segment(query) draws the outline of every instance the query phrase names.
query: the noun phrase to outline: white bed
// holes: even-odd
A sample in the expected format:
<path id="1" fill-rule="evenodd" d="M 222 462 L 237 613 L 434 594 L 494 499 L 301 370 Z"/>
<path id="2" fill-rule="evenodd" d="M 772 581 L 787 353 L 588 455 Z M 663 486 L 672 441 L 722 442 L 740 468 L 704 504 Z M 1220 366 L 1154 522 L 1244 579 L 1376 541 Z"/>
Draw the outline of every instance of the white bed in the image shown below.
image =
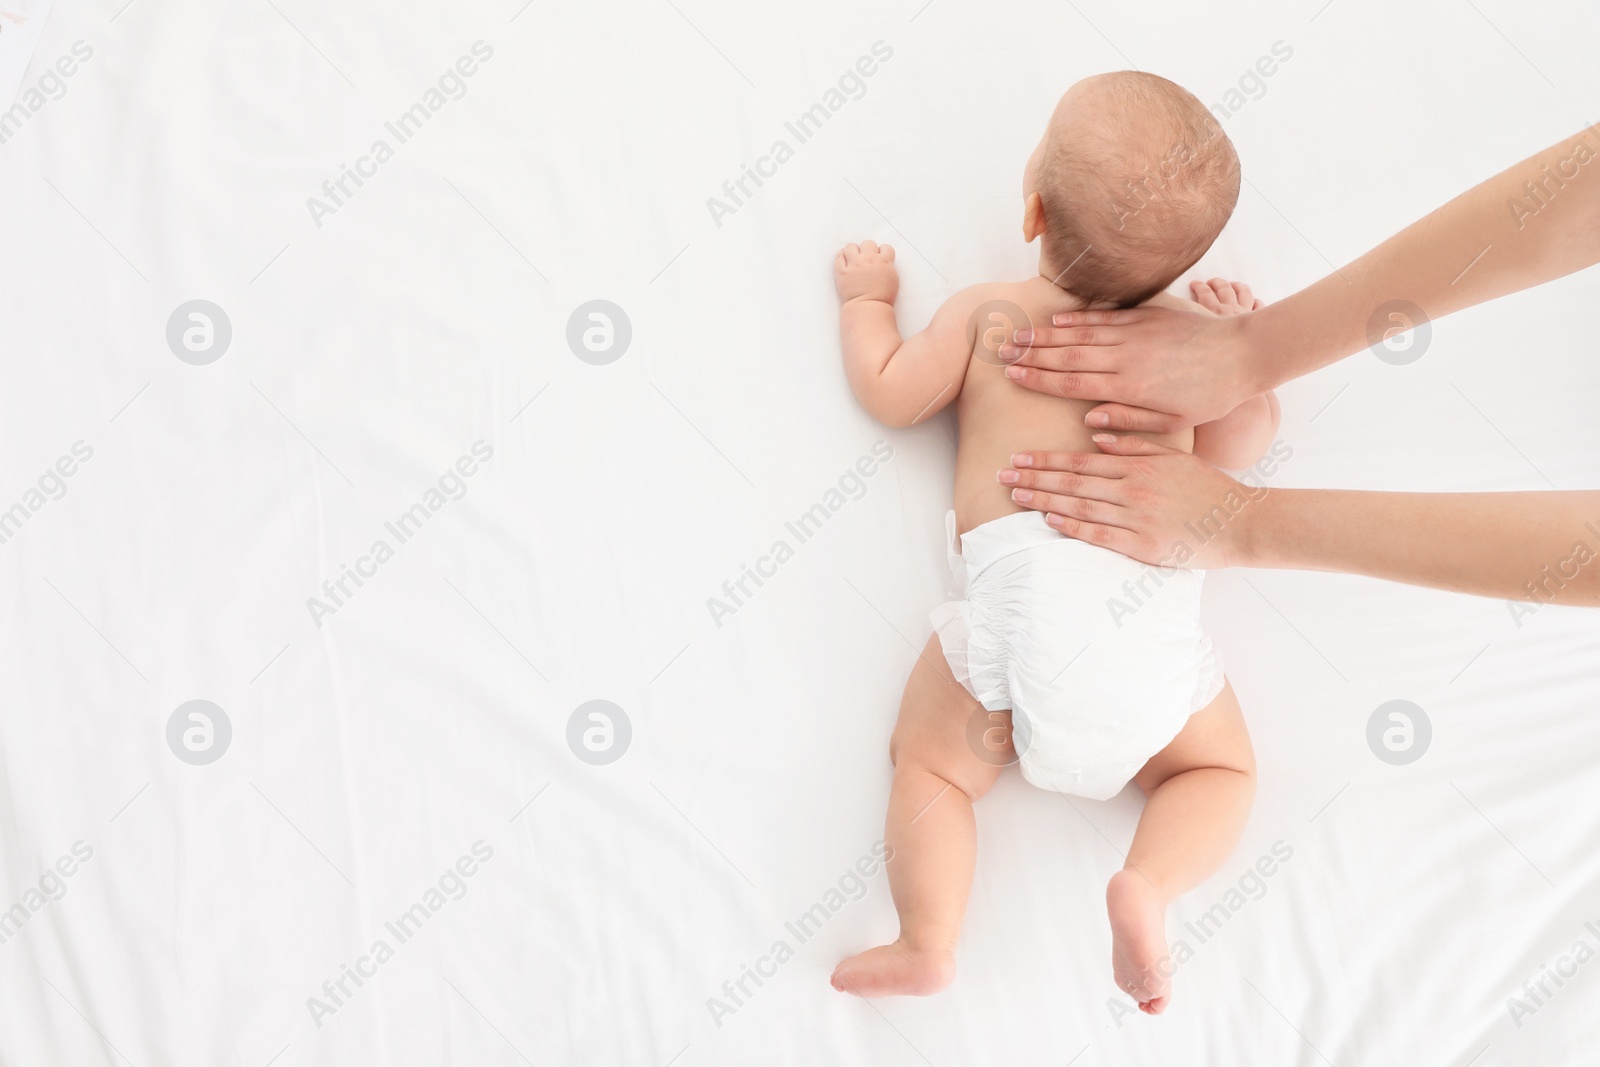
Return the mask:
<path id="1" fill-rule="evenodd" d="M 1600 26 L 1583 4 L 1282 4 L 932 3 L 747 5 L 715 0 L 352 5 L 110 1 L 55 6 L 24 89 L 81 40 L 93 53 L 0 143 L 0 510 L 24 505 L 0 552 L 0 910 L 19 905 L 0 945 L 0 1062 L 9 1065 L 710 1064 L 1567 1064 L 1593 1061 L 1600 965 L 1561 964 L 1577 940 L 1600 950 L 1600 615 L 1550 607 L 1518 621 L 1504 604 L 1338 576 L 1237 571 L 1210 577 L 1207 614 L 1253 728 L 1262 786 L 1243 844 L 1220 873 L 1178 905 L 1172 931 L 1213 915 L 1162 1019 L 1115 1011 L 1101 893 L 1138 816 L 1136 798 L 1069 803 L 1007 776 L 980 808 L 981 857 L 955 988 L 935 999 L 863 1003 L 828 988 L 832 965 L 895 928 L 881 872 L 857 901 L 828 895 L 879 839 L 889 779 L 886 745 L 900 688 L 946 587 L 941 522 L 949 501 L 954 429 L 944 418 L 909 432 L 877 428 L 851 400 L 839 366 L 829 260 L 840 243 L 871 237 L 900 248 L 903 326 L 915 329 L 955 287 L 1030 271 L 1017 231 L 1019 170 L 1059 92 L 1082 75 L 1133 65 L 1168 75 L 1224 108 L 1248 178 L 1235 220 L 1195 274 L 1238 276 L 1275 300 L 1322 276 L 1475 181 L 1594 120 Z M 1272 484 L 1417 490 L 1592 488 L 1600 483 L 1600 277 L 1594 271 L 1437 322 L 1423 359 L 1395 367 L 1364 353 L 1282 389 L 1287 461 Z M 873 75 L 737 205 L 723 193 L 879 42 Z M 1392 767 L 1367 748 L 1368 717 L 1394 698 L 1425 708 L 1433 743 L 1418 762 Z M 567 744 L 569 717 L 591 699 L 624 708 L 632 744 L 608 766 L 581 762 Z M 220 760 L 191 766 L 167 744 L 173 710 L 199 698 L 223 708 L 233 734 Z M 205 366 L 177 359 L 166 338 L 175 308 L 203 298 L 226 311 L 232 343 Z M 568 350 L 568 316 L 596 298 L 625 309 L 632 343 L 605 366 Z M 783 538 L 795 552 L 731 606 L 723 590 Z M 881 440 L 893 453 L 835 510 L 827 493 Z M 1227 96 L 1277 41 L 1292 51 L 1256 93 Z M 465 455 L 464 495 L 429 511 L 427 491 Z M 802 544 L 784 526 L 821 501 L 830 515 Z M 426 95 L 465 56 L 460 99 Z M 403 545 L 384 525 L 424 503 Z M 344 563 L 371 575 L 331 600 Z M 422 102 L 403 143 L 387 126 Z M 404 941 L 386 925 L 422 903 Z M 369 176 L 331 197 L 345 165 Z M 824 914 L 803 943 L 786 923 Z M 394 557 L 359 563 L 383 539 Z"/>

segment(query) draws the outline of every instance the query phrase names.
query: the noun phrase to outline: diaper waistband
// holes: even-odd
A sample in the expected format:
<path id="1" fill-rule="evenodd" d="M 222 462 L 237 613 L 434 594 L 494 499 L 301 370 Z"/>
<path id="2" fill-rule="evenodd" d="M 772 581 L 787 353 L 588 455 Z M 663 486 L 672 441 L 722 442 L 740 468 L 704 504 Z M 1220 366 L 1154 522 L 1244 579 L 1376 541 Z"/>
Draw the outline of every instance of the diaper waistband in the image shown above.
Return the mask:
<path id="1" fill-rule="evenodd" d="M 953 510 L 948 513 L 946 522 L 951 566 L 956 570 L 958 563 L 969 579 L 1001 558 L 1043 544 L 1063 542 L 1069 540 L 1048 525 L 1042 512 L 1023 511 L 986 522 L 958 536 L 956 532 L 956 517 Z"/>

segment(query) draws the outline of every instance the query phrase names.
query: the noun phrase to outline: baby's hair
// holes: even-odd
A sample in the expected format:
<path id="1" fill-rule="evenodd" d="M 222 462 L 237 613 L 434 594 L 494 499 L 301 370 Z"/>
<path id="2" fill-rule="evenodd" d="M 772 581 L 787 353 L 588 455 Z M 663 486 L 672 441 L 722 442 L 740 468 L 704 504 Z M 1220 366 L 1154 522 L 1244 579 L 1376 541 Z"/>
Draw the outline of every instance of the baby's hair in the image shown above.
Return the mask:
<path id="1" fill-rule="evenodd" d="M 1100 121 L 1052 122 L 1036 180 L 1045 215 L 1044 261 L 1057 284 L 1092 303 L 1137 304 L 1164 290 L 1208 250 L 1232 214 L 1240 188 L 1240 165 L 1232 143 L 1208 109 L 1191 93 L 1163 77 L 1127 70 L 1090 78 Z"/>

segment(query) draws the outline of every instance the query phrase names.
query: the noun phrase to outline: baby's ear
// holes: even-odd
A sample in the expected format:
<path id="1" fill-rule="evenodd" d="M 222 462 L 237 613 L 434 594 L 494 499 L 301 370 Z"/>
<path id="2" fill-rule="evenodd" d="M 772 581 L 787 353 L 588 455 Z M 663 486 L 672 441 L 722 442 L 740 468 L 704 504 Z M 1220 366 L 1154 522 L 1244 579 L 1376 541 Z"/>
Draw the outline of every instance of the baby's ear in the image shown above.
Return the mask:
<path id="1" fill-rule="evenodd" d="M 1030 243 L 1044 233 L 1045 227 L 1045 216 L 1040 194 L 1035 191 L 1028 194 L 1025 201 L 1022 231 L 1026 242 Z"/>

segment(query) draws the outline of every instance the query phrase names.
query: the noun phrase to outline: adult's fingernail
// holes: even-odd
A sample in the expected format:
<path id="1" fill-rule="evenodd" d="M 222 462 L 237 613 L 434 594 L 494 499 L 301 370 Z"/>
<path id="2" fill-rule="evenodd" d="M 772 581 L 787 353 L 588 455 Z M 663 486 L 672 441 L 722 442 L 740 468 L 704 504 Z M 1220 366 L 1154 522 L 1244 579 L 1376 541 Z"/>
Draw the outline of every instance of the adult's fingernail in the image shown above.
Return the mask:
<path id="1" fill-rule="evenodd" d="M 998 481 L 1003 484 L 1012 485 L 1017 483 L 1019 479 L 1018 471 L 1007 469 L 1005 470 L 1000 470 L 997 475 Z"/>
<path id="2" fill-rule="evenodd" d="M 1063 523 L 1061 516 L 1051 513 L 1046 515 L 1046 520 L 1049 525 L 1060 527 Z"/>
<path id="3" fill-rule="evenodd" d="M 1007 377 L 1014 380 L 1019 380 L 1023 378 L 1025 374 L 1025 368 L 1017 366 L 1008 366 L 1005 372 Z"/>
<path id="4" fill-rule="evenodd" d="M 1110 417 L 1106 412 L 1092 411 L 1087 415 L 1086 420 L 1089 425 L 1100 427 L 1109 427 L 1110 423 Z"/>
<path id="5" fill-rule="evenodd" d="M 1016 343 L 1022 345 L 1032 344 L 1033 338 L 1033 333 L 1032 329 L 1020 329 L 1014 332 L 1013 336 Z"/>
<path id="6" fill-rule="evenodd" d="M 1014 345 L 1008 344 L 1002 344 L 998 350 L 998 356 L 1004 362 L 1013 362 L 1022 356 L 1022 349 Z"/>
<path id="7" fill-rule="evenodd" d="M 1012 498 L 1015 502 L 1025 504 L 1032 500 L 1034 494 L 1030 491 L 1025 489 L 1016 489 L 1012 491 Z"/>
<path id="8" fill-rule="evenodd" d="M 1025 468 L 1033 466 L 1033 458 L 1031 454 L 1027 453 L 1020 453 L 1012 455 L 1011 460 L 1013 467 Z"/>
<path id="9" fill-rule="evenodd" d="M 1070 325 L 1071 319 L 1070 313 L 1054 315 L 1052 320 L 1054 325 L 1059 326 L 1063 326 Z"/>
<path id="10" fill-rule="evenodd" d="M 1106 444 L 1115 443 L 1117 439 L 1114 434 L 1103 433 L 1092 435 L 1092 440 L 1099 444 Z"/>

